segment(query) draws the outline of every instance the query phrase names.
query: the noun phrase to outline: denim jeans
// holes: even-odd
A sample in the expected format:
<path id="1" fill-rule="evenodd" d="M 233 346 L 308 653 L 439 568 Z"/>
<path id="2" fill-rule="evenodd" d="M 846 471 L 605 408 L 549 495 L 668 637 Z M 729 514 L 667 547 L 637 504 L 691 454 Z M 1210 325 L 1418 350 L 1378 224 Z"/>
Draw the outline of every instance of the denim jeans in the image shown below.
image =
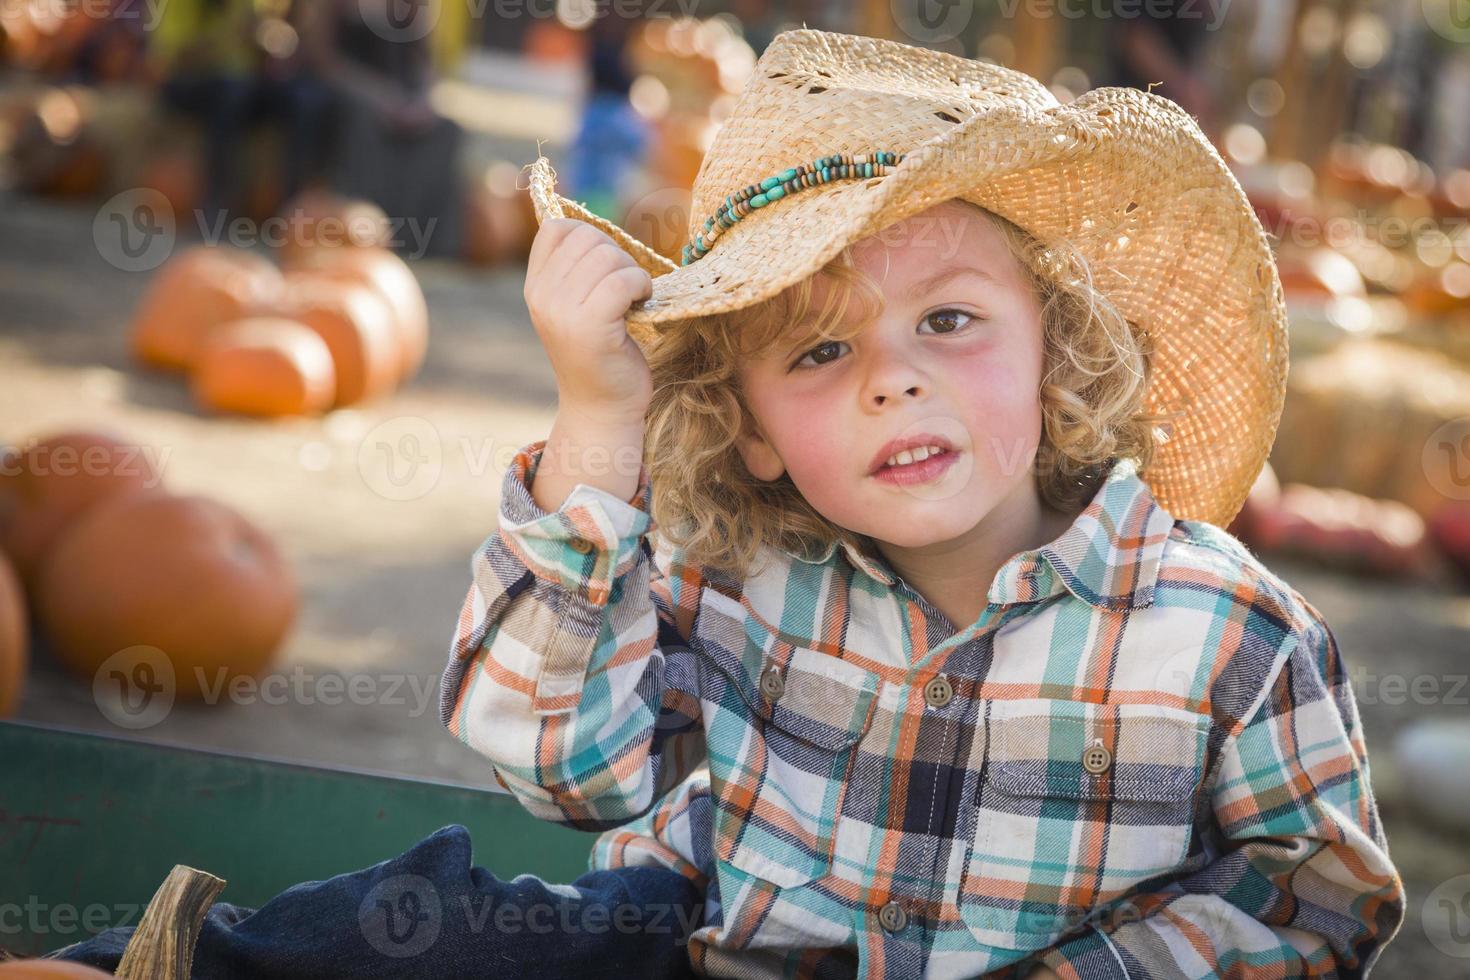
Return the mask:
<path id="1" fill-rule="evenodd" d="M 464 826 L 443 827 L 392 860 L 320 881 L 295 884 L 254 910 L 219 902 L 210 909 L 195 948 L 193 975 L 198 980 L 233 978 L 366 978 L 577 977 L 693 978 L 687 955 L 687 935 L 702 923 L 703 897 L 692 882 L 672 870 L 644 867 L 585 872 L 569 884 L 551 884 L 529 873 L 505 880 L 470 864 L 471 842 Z M 114 928 L 50 955 L 114 971 L 134 929 Z"/>

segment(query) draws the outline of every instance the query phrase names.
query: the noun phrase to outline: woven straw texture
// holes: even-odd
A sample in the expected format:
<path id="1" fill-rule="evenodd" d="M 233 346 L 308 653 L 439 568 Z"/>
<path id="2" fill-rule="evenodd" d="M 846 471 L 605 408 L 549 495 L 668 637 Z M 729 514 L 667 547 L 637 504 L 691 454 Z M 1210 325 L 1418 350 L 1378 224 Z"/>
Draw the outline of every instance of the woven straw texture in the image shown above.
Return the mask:
<path id="1" fill-rule="evenodd" d="M 708 255 L 678 267 L 622 230 L 554 192 L 551 166 L 542 158 L 532 166 L 531 185 L 538 221 L 561 216 L 585 219 L 609 234 L 653 277 L 653 295 L 631 307 L 626 320 L 636 341 L 648 343 L 656 325 L 757 304 L 818 271 L 845 246 L 952 197 L 961 197 L 1003 216 L 1045 241 L 1070 240 L 1090 260 L 1095 283 L 1149 336 L 1154 351 L 1145 410 L 1170 416 L 1166 437 L 1143 475 L 1161 504 L 1176 517 L 1227 524 L 1239 510 L 1269 451 L 1284 399 L 1287 358 L 1285 307 L 1269 241 L 1238 183 L 1192 117 L 1170 100 L 1134 89 L 1099 87 L 1062 106 L 1038 81 L 1018 71 L 882 39 L 802 29 L 779 34 L 768 46 L 695 177 L 689 238 L 728 196 L 781 170 L 830 154 L 892 150 L 907 156 L 885 176 L 841 181 L 801 190 L 750 213 L 718 237 Z"/>

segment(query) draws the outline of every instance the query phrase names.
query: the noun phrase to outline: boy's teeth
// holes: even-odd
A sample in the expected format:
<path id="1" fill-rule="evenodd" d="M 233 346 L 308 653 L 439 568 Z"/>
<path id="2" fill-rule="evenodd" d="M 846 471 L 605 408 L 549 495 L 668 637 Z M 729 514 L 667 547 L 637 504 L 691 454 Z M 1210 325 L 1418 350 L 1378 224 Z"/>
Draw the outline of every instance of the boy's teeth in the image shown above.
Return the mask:
<path id="1" fill-rule="evenodd" d="M 913 462 L 926 460 L 930 455 L 936 455 L 943 450 L 936 446 L 918 447 L 912 450 L 905 450 L 889 458 L 886 465 L 892 466 L 899 465 L 907 465 Z"/>

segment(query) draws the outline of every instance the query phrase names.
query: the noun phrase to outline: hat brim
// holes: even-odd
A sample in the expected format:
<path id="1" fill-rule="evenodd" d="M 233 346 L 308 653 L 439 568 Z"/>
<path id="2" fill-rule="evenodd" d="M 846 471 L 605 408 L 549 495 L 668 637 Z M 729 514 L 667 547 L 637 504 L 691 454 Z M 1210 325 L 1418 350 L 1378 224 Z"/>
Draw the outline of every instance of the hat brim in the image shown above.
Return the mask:
<path id="1" fill-rule="evenodd" d="M 1226 524 L 1236 515 L 1270 451 L 1284 399 L 1288 349 L 1284 299 L 1266 234 L 1235 177 L 1191 116 L 1170 100 L 1131 88 L 1097 88 L 1066 104 L 1047 108 L 995 102 L 913 149 L 885 176 L 812 187 L 745 215 L 701 259 L 680 267 L 635 238 L 550 190 L 550 170 L 539 161 L 531 176 L 538 216 L 576 216 L 608 231 L 653 278 L 653 293 L 626 314 L 630 332 L 644 344 L 662 324 L 757 305 L 822 269 L 842 248 L 951 197 L 962 198 L 1001 215 L 1045 241 L 1068 240 L 1088 258 L 1096 285 L 1148 335 L 1153 352 L 1144 410 L 1173 420 L 1143 475 L 1163 507 L 1176 517 Z"/>

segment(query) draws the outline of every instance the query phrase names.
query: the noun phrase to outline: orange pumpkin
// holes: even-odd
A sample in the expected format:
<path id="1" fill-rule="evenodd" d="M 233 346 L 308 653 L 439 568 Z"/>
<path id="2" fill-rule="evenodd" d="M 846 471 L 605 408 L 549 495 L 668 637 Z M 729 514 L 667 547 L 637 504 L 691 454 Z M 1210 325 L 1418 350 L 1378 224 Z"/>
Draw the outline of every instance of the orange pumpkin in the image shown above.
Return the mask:
<path id="1" fill-rule="evenodd" d="M 423 362 L 428 344 L 429 315 L 425 297 L 416 277 L 405 261 L 385 248 L 361 248 L 318 249 L 304 260 L 301 268 L 314 276 L 358 283 L 374 290 L 389 306 L 396 326 L 400 346 L 398 383 L 415 376 Z"/>
<path id="2" fill-rule="evenodd" d="M 0 718 L 11 716 L 19 701 L 28 664 L 29 628 L 24 593 L 14 570 L 9 561 L 0 555 Z"/>
<path id="3" fill-rule="evenodd" d="M 259 675 L 273 660 L 299 609 L 294 573 L 270 537 L 233 509 L 206 497 L 165 494 L 139 494 L 118 498 L 93 510 L 63 536 L 44 563 L 35 595 L 36 615 L 59 661 L 89 682 L 109 656 L 139 644 L 161 649 L 172 664 L 176 695 L 181 699 L 198 699 L 234 677 Z"/>
<path id="4" fill-rule="evenodd" d="M 381 296 L 365 286 L 324 277 L 300 274 L 289 276 L 285 297 L 276 310 L 277 315 L 301 322 L 319 335 L 331 353 L 336 375 L 336 388 L 333 404 L 339 406 L 377 397 L 391 390 L 400 374 L 400 345 L 391 310 Z"/>
<path id="5" fill-rule="evenodd" d="M 185 150 L 173 150 L 161 153 L 149 161 L 145 167 L 140 182 L 141 186 L 158 192 L 168 201 L 177 222 L 185 222 L 196 206 L 201 194 L 203 177 L 201 164 L 196 154 Z"/>
<path id="6" fill-rule="evenodd" d="M 515 188 L 518 169 L 506 161 L 499 161 L 487 168 L 481 180 L 473 185 L 466 196 L 465 208 L 464 257 L 475 265 L 490 266 L 526 259 L 537 225 L 534 212 L 534 203 L 529 195 Z"/>
<path id="7" fill-rule="evenodd" d="M 221 324 L 259 313 L 278 298 L 282 287 L 281 273 L 269 262 L 244 250 L 204 245 L 191 248 L 170 260 L 154 277 L 134 319 L 131 338 L 134 354 L 146 364 L 169 370 L 186 370 L 191 367 L 206 335 Z"/>
<path id="8" fill-rule="evenodd" d="M 82 431 L 57 434 L 30 444 L 22 451 L 7 455 L 0 472 L 0 542 L 24 583 L 32 584 L 44 556 L 65 529 L 93 507 L 110 497 L 154 489 L 162 479 L 144 447 L 100 432 Z"/>
<path id="9" fill-rule="evenodd" d="M 112 974 L 78 963 L 63 960 L 41 959 L 22 959 L 0 963 L 0 980 L 99 980 L 99 978 L 111 978 Z"/>
<path id="10" fill-rule="evenodd" d="M 10 166 L 18 186 L 35 193 L 74 197 L 91 196 L 99 191 L 107 176 L 109 161 L 95 132 L 92 102 L 84 88 L 46 88 L 31 104 L 12 134 L 9 150 Z"/>
<path id="11" fill-rule="evenodd" d="M 297 321 L 275 318 L 250 318 L 223 325 L 207 342 L 191 375 L 191 387 L 197 402 L 206 409 L 259 416 L 316 415 L 328 410 L 336 394 L 336 374 L 331 353 L 319 333 Z"/>
<path id="12" fill-rule="evenodd" d="M 280 251 L 280 260 L 287 268 L 299 265 L 320 249 L 333 249 L 345 247 L 379 247 L 388 245 L 391 235 L 390 223 L 385 211 L 369 201 L 344 197 L 326 190 L 314 189 L 299 194 L 285 205 L 284 211 L 289 231 Z"/>

